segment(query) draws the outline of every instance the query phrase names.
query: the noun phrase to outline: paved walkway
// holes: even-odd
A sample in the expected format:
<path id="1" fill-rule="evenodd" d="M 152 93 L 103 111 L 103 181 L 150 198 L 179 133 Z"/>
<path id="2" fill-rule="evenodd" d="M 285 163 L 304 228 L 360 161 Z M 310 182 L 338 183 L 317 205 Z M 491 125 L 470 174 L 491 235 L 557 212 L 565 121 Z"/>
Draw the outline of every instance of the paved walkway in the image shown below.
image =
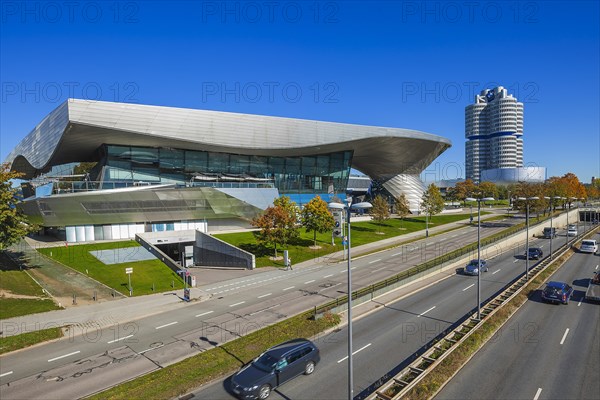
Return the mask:
<path id="1" fill-rule="evenodd" d="M 76 335 L 80 329 L 94 327 L 102 327 L 120 324 L 164 312 L 209 299 L 211 295 L 198 288 L 190 288 L 192 302 L 183 302 L 183 290 L 129 298 L 125 297 L 111 301 L 99 302 L 67 308 L 67 309 L 29 315 L 0 321 L 0 336 L 9 336 L 48 327 L 69 325 L 75 330 Z M 403 235 L 355 247 L 351 249 L 353 258 L 358 256 L 405 243 L 411 241 L 424 238 L 424 231 L 418 231 Z M 428 230 L 431 235 L 452 229 L 468 226 L 469 219 L 432 227 Z M 225 280 L 252 273 L 262 273 L 262 269 L 253 271 L 227 271 L 226 275 L 219 270 L 215 270 L 215 274 L 220 274 Z M 295 264 L 293 269 L 300 269 L 324 264 L 318 259 Z M 343 251 L 327 255 L 329 262 L 343 259 Z M 22 247 L 26 254 L 37 253 L 32 247 Z M 40 264 L 53 261 L 43 257 L 34 260 Z M 72 273 L 71 269 L 57 264 L 66 270 L 62 273 Z M 100 284 L 78 273 L 82 282 L 87 279 Z M 210 274 L 210 269 L 203 269 L 203 274 Z M 487 214 L 483 219 L 495 216 L 493 214 Z"/>

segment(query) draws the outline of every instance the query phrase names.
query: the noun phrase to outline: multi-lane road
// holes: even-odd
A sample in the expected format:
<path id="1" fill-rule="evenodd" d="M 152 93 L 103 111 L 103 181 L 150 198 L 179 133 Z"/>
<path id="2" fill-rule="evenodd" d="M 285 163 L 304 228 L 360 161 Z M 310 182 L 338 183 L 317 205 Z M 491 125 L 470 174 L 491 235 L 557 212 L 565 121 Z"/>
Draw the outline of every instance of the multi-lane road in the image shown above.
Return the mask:
<path id="1" fill-rule="evenodd" d="M 600 399 L 600 305 L 587 302 L 584 297 L 589 278 L 599 269 L 600 255 L 576 253 L 549 279 L 568 283 L 576 289 L 572 299 L 567 306 L 542 303 L 539 290 L 530 299 L 493 338 L 471 360 L 436 397 L 436 399 L 530 399 L 534 400 L 555 399 Z"/>
<path id="2" fill-rule="evenodd" d="M 345 263 L 313 266 L 292 271 L 271 271 L 202 288 L 214 296 L 209 300 L 198 304 L 189 304 L 174 310 L 138 320 L 132 323 L 69 338 L 0 357 L 0 394 L 4 398 L 15 398 L 80 397 L 171 363 L 250 331 L 285 318 L 345 292 Z M 444 329 L 475 305 L 474 297 L 468 302 L 469 295 L 473 296 L 473 278 L 452 276 L 427 295 L 417 294 L 401 306 L 387 307 L 385 311 L 410 317 L 406 322 L 396 319 L 396 324 L 405 330 L 407 343 L 394 350 L 400 354 L 386 352 L 385 361 L 368 361 L 375 366 L 357 375 L 357 384 L 362 388 L 368 386 L 427 342 L 421 337 L 429 337 Z M 475 240 L 476 228 L 468 227 L 429 238 L 426 246 L 421 242 L 366 256 L 354 261 L 353 280 L 356 288 L 365 286 Z M 497 255 L 498 247 L 494 254 L 498 259 L 509 257 L 505 267 L 492 268 L 486 278 L 489 287 L 482 292 L 485 297 L 498 290 L 521 270 L 524 260 L 514 259 L 512 249 L 503 255 Z M 375 342 L 393 341 L 398 333 L 397 329 L 387 337 L 388 328 L 379 330 L 367 326 L 364 333 L 356 333 L 355 346 L 360 354 L 373 346 Z M 333 357 L 324 357 L 323 365 L 333 361 L 338 368 L 345 362 L 336 356 L 344 351 L 343 331 L 327 338 L 339 350 L 331 349 Z M 504 224 L 490 225 L 482 230 L 484 237 L 505 228 Z M 454 310 L 446 309 L 447 298 L 453 298 L 460 307 Z M 465 286 L 446 289 L 445 285 L 457 280 Z M 555 249 L 564 242 L 564 236 L 555 239 Z M 345 379 L 343 373 L 334 379 L 338 384 Z M 386 315 L 380 325 L 387 320 L 394 320 L 391 315 Z M 340 389 L 335 387 L 331 392 L 333 397 Z M 361 334 L 365 337 L 361 346 Z M 330 354 L 326 346 L 324 354 Z M 428 305 L 433 299 L 435 304 Z"/>
<path id="3" fill-rule="evenodd" d="M 382 307 L 380 311 L 369 314 L 356 321 L 353 327 L 355 395 L 360 398 L 369 393 L 374 383 L 394 375 L 399 368 L 411 362 L 415 353 L 431 343 L 432 339 L 453 325 L 476 307 L 477 277 L 451 274 L 448 278 L 405 298 Z M 318 339 L 317 343 L 321 350 L 321 362 L 312 376 L 302 376 L 276 390 L 272 395 L 274 399 L 347 399 L 347 356 L 346 328 L 340 331 Z M 506 249 L 505 253 L 494 255 L 489 260 L 489 272 L 482 274 L 482 300 L 491 297 L 524 272 L 525 261 L 521 251 Z M 194 392 L 194 398 L 207 399 L 223 399 L 234 398 L 228 390 L 229 378 Z M 529 245 L 541 247 L 547 254 L 550 240 L 542 239 L 532 239 Z M 553 245 L 556 249 L 565 242 L 564 235 L 554 239 Z M 494 398 L 476 394 L 474 398 Z M 499 379 L 497 373 L 489 379 Z"/>

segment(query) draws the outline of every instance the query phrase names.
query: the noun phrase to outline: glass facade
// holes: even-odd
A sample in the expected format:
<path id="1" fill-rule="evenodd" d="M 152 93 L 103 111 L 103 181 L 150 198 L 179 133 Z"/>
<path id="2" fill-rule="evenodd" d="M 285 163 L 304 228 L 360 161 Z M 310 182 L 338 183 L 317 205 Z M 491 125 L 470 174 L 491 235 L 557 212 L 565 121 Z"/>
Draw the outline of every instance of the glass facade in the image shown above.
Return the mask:
<path id="1" fill-rule="evenodd" d="M 240 188 L 243 182 L 261 181 L 270 182 L 284 195 L 296 194 L 345 193 L 353 152 L 345 151 L 319 155 L 294 157 L 260 156 L 176 149 L 109 145 L 103 145 L 101 151 L 103 170 L 100 180 L 105 184 L 111 182 L 125 186 L 131 182 L 166 183 L 201 185 L 210 185 L 210 182 L 240 182 Z"/>

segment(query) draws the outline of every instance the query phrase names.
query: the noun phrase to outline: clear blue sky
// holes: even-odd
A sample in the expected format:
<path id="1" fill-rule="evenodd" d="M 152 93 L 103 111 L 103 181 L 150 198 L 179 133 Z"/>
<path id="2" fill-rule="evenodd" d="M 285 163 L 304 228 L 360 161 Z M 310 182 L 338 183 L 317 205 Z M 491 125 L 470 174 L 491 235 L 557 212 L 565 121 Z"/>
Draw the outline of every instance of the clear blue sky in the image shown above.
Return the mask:
<path id="1" fill-rule="evenodd" d="M 249 113 L 415 129 L 447 137 L 454 143 L 426 172 L 428 180 L 464 177 L 464 108 L 480 90 L 501 84 L 525 104 L 524 163 L 548 167 L 548 177 L 573 172 L 584 182 L 600 175 L 599 102 L 600 10 L 598 1 L 534 1 L 428 2 L 280 1 L 209 1 L 195 2 L 123 1 L 35 2 L 5 1 L 1 2 L 0 53 L 1 91 L 0 160 L 4 160 L 11 150 L 42 118 L 69 97 Z"/>

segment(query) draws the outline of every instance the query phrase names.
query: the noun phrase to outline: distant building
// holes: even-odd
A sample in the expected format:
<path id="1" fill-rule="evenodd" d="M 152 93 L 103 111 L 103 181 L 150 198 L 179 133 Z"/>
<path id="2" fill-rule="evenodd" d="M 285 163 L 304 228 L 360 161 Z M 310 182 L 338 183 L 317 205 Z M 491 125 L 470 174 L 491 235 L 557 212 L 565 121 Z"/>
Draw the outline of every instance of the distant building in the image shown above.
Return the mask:
<path id="1" fill-rule="evenodd" d="M 18 204 L 31 221 L 45 228 L 64 230 L 67 242 L 76 242 L 132 238 L 138 233 L 199 229 L 206 232 L 249 226 L 249 221 L 269 206 L 277 196 L 286 195 L 299 204 L 304 204 L 317 195 L 327 201 L 336 196 L 345 197 L 347 190 L 354 196 L 368 193 L 371 178 L 382 182 L 395 197 L 405 190 L 416 195 L 423 188 L 413 181 L 434 159 L 451 145 L 448 139 L 415 130 L 328 122 L 146 105 L 69 99 L 44 118 L 17 146 L 6 159 L 13 171 L 23 172 L 23 202 Z M 352 168 L 369 176 L 360 178 L 349 177 Z"/>
<path id="2" fill-rule="evenodd" d="M 468 105 L 465 109 L 465 136 L 467 140 L 465 150 L 466 178 L 478 182 L 482 181 L 482 171 L 490 169 L 498 169 L 519 168 L 523 167 L 523 103 L 518 102 L 516 98 L 509 94 L 505 88 L 501 86 L 492 89 L 487 89 L 475 96 L 475 103 Z"/>

